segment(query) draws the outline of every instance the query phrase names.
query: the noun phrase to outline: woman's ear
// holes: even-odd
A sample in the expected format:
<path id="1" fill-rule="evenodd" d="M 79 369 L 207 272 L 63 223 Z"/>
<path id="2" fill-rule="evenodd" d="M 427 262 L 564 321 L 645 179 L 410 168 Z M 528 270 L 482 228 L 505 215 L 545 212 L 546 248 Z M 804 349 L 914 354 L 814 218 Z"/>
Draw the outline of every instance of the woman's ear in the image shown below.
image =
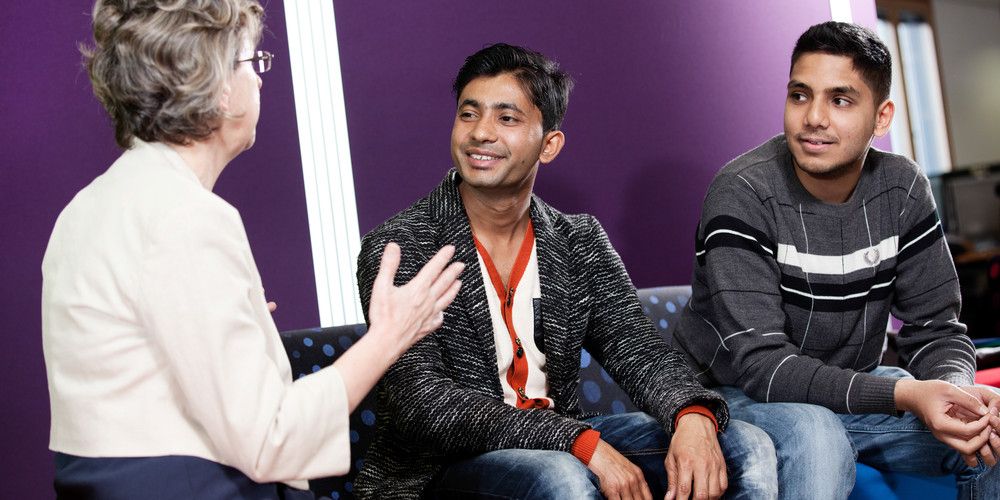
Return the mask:
<path id="1" fill-rule="evenodd" d="M 227 114 L 230 110 L 231 106 L 230 102 L 231 100 L 232 88 L 230 84 L 226 83 L 223 87 L 222 91 L 219 96 L 219 107 L 223 114 Z"/>

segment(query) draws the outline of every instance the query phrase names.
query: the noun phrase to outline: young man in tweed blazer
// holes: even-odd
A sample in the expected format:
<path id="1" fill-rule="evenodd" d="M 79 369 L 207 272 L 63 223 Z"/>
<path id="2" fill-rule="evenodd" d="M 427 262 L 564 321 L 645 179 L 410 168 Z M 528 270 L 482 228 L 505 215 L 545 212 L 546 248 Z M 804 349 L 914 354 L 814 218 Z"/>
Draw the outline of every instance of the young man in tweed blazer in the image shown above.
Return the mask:
<path id="1" fill-rule="evenodd" d="M 872 31 L 850 24 L 830 22 L 811 27 L 800 37 L 793 52 L 784 115 L 784 133 L 727 164 L 715 178 L 706 197 L 697 236 L 693 294 L 675 333 L 675 341 L 706 384 L 720 385 L 733 417 L 755 424 L 770 434 L 778 452 L 780 494 L 789 498 L 845 498 L 854 485 L 855 459 L 882 470 L 956 476 L 966 498 L 1000 498 L 996 461 L 1000 446 L 997 396 L 991 390 L 973 386 L 975 351 L 958 318 L 960 299 L 956 274 L 935 210 L 927 178 L 912 161 L 870 148 L 873 137 L 887 133 L 895 108 L 889 97 L 891 70 L 889 52 Z M 905 369 L 879 366 L 889 312 L 904 321 L 897 343 Z"/>
<path id="2" fill-rule="evenodd" d="M 362 299 L 367 305 L 383 247 L 392 240 L 403 249 L 397 279 L 404 283 L 443 244 L 455 245 L 457 259 L 467 264 L 459 297 L 446 311 L 443 326 L 409 351 L 390 370 L 380 384 L 377 434 L 355 488 L 362 497 L 539 498 L 651 498 L 651 494 L 686 498 L 694 492 L 718 498 L 726 489 L 749 498 L 772 498 L 777 491 L 772 445 L 761 430 L 729 419 L 725 404 L 718 395 L 701 387 L 678 353 L 668 347 L 643 314 L 627 273 L 598 222 L 591 216 L 562 214 L 531 193 L 539 164 L 554 161 L 566 139 L 559 127 L 568 102 L 571 79 L 541 54 L 499 43 L 468 57 L 453 85 L 458 105 L 450 144 L 455 167 L 432 193 L 365 236 L 357 270 Z M 587 418 L 578 402 L 580 349 L 586 348 L 627 392 L 643 413 Z"/>

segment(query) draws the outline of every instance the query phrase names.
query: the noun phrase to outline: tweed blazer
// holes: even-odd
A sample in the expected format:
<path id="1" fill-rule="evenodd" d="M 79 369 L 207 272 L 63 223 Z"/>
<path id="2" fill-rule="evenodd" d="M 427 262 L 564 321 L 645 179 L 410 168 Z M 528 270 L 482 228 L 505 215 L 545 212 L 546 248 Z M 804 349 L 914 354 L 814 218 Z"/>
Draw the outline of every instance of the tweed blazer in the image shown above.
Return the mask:
<path id="1" fill-rule="evenodd" d="M 512 448 L 569 451 L 578 435 L 591 426 L 582 421 L 578 392 L 581 349 L 586 348 L 628 394 L 639 409 L 657 418 L 670 434 L 678 410 L 697 403 L 713 409 L 721 429 L 727 424 L 728 411 L 722 398 L 700 385 L 679 353 L 668 346 L 643 313 L 634 288 L 621 261 L 597 220 L 589 215 L 564 215 L 533 195 L 529 212 L 535 232 L 541 290 L 541 311 L 546 350 L 546 373 L 555 409 L 519 409 L 505 403 L 498 374 L 493 330 L 486 293 L 467 216 L 457 187 L 461 179 L 453 169 L 433 192 L 363 237 L 357 276 L 365 312 L 368 308 L 383 246 L 393 240 L 402 248 L 402 259 L 396 278 L 397 285 L 408 282 L 439 248 L 448 243 L 456 247 L 455 259 L 465 263 L 460 294 L 446 311 L 443 326 L 416 344 L 393 365 L 379 384 L 376 435 L 354 489 L 364 498 L 418 498 L 442 465 L 489 451 Z"/>

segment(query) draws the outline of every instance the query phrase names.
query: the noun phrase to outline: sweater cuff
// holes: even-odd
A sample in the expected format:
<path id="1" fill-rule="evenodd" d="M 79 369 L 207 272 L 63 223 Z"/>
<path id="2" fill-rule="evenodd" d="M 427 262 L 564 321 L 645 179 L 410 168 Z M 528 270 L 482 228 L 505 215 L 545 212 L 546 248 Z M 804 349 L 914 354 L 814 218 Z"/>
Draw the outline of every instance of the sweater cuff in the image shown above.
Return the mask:
<path id="1" fill-rule="evenodd" d="M 877 376 L 866 373 L 857 373 L 853 382 L 849 387 L 847 402 L 847 409 L 849 414 L 879 413 L 893 415 L 898 413 L 895 405 L 894 390 L 898 378 Z"/>
<path id="2" fill-rule="evenodd" d="M 580 434 L 574 442 L 571 449 L 571 453 L 585 465 L 588 465 L 595 451 L 600 438 L 600 432 L 593 429 L 587 429 Z"/>
<path id="3" fill-rule="evenodd" d="M 674 421 L 674 428 L 676 429 L 678 423 L 681 417 L 691 413 L 702 415 L 710 419 L 714 424 L 716 432 L 719 433 L 719 427 L 718 422 L 713 412 L 706 407 L 701 405 L 691 405 L 680 410 L 677 414 Z"/>

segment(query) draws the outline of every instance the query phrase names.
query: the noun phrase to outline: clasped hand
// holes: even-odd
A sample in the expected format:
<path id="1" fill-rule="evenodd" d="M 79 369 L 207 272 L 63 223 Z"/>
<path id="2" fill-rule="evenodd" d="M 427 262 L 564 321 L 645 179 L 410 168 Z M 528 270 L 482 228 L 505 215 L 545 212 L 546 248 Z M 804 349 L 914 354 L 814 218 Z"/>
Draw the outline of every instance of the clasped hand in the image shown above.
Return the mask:
<path id="1" fill-rule="evenodd" d="M 968 466 L 974 467 L 978 464 L 977 455 L 989 466 L 995 466 L 1000 456 L 1000 416 L 1000 396 L 991 388 L 980 386 L 959 386 L 940 380 L 925 380 L 903 379 L 897 382 L 895 393 L 898 408 L 915 414 L 928 428 L 937 439 L 959 452 Z"/>

